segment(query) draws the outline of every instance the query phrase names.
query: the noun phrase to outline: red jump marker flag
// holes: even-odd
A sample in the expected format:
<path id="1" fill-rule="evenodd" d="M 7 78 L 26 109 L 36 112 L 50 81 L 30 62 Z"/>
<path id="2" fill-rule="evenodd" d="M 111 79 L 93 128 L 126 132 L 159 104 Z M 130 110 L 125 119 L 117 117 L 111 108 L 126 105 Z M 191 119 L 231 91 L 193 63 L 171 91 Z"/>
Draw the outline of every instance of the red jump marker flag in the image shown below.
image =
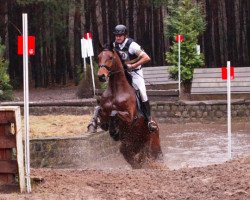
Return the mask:
<path id="1" fill-rule="evenodd" d="M 222 79 L 223 80 L 227 80 L 227 67 L 223 66 L 221 69 Z M 234 78 L 234 67 L 230 67 L 230 77 L 232 81 Z"/>
<path id="2" fill-rule="evenodd" d="M 35 55 L 35 37 L 33 36 L 28 36 L 28 55 Z M 23 55 L 23 36 L 18 36 L 18 47 L 17 51 L 18 55 Z"/>
<path id="3" fill-rule="evenodd" d="M 86 40 L 91 39 L 92 41 L 92 33 L 86 33 L 85 32 L 84 37 Z"/>
<path id="4" fill-rule="evenodd" d="M 179 43 L 179 39 L 180 37 L 180 42 L 183 42 L 184 37 L 182 36 L 184 35 L 176 35 L 175 39 L 177 43 L 178 41 Z"/>

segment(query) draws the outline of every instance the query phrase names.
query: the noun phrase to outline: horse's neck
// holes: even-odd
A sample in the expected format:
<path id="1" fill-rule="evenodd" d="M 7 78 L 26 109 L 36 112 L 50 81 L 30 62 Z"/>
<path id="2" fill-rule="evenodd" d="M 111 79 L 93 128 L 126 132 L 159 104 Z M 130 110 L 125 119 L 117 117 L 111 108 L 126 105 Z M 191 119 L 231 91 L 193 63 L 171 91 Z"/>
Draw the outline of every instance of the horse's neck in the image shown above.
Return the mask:
<path id="1" fill-rule="evenodd" d="M 114 63 L 113 70 L 114 74 L 110 76 L 109 81 L 109 85 L 111 89 L 116 91 L 119 90 L 127 90 L 127 88 L 131 88 L 131 87 L 127 80 L 122 63 L 121 62 L 117 53 L 114 53 L 115 58 L 114 59 Z"/>

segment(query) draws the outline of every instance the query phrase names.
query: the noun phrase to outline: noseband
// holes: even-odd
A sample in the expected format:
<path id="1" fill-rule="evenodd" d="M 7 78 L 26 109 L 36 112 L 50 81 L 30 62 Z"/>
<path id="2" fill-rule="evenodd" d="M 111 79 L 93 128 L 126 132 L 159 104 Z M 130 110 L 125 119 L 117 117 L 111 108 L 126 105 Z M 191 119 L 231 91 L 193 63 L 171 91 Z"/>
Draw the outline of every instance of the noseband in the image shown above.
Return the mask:
<path id="1" fill-rule="evenodd" d="M 104 67 L 105 68 L 110 72 L 111 71 L 107 65 L 105 64 L 100 64 L 99 67 L 100 68 Z"/>

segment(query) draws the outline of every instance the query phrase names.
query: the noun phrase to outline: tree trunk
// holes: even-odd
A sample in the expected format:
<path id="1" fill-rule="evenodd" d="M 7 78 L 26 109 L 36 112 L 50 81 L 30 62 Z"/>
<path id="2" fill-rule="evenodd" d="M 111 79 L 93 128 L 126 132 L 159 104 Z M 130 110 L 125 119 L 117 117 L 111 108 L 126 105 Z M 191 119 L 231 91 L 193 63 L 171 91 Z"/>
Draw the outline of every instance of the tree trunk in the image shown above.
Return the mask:
<path id="1" fill-rule="evenodd" d="M 106 5 L 107 5 L 107 1 L 105 0 L 101 0 L 101 4 L 102 12 L 101 11 L 102 17 L 102 32 L 103 36 L 101 42 L 103 44 L 109 42 L 108 39 L 109 39 L 108 36 L 107 16 L 107 9 L 108 9 Z"/>
<path id="2" fill-rule="evenodd" d="M 128 25 L 129 35 L 130 37 L 134 37 L 134 29 L 133 25 L 134 19 L 134 1 L 128 0 Z"/>
<path id="3" fill-rule="evenodd" d="M 6 48 L 8 48 L 9 44 L 8 46 L 8 39 L 7 41 L 8 35 L 8 27 L 7 29 L 8 25 L 7 26 L 8 18 L 8 1 L 6 0 L 2 0 L 0 6 L 0 36 L 1 40 L 0 38 L 0 43 L 5 45 Z M 8 51 L 5 52 L 5 56 L 8 60 Z M 9 49 L 5 49 L 7 50 Z"/>
<path id="4" fill-rule="evenodd" d="M 74 23 L 74 74 L 77 74 L 78 69 L 83 69 L 83 67 L 81 64 L 81 44 L 80 42 L 82 37 L 81 28 L 81 15 L 80 10 L 81 0 L 75 0 L 75 6 Z M 77 84 L 79 80 L 78 81 L 76 75 L 75 77 L 75 84 Z"/>
<path id="5" fill-rule="evenodd" d="M 96 12 L 96 0 L 92 0 L 91 3 L 91 12 L 92 10 L 91 14 L 92 28 L 93 28 L 92 31 L 93 35 L 92 33 L 93 37 L 92 42 L 93 42 L 93 46 L 97 47 L 99 43 L 99 35 L 98 26 Z M 92 49 L 94 50 L 94 54 L 96 55 L 98 54 L 97 49 L 97 48 Z"/>
<path id="6" fill-rule="evenodd" d="M 22 65 L 22 57 L 17 55 L 17 36 L 22 34 L 22 13 L 28 11 L 29 15 L 29 35 L 36 35 L 36 56 L 30 57 L 32 81 L 36 87 L 46 87 L 52 84 L 65 84 L 73 78 L 77 84 L 77 69 L 82 67 L 80 40 L 85 32 L 93 32 L 94 58 L 97 58 L 99 42 L 104 43 L 114 41 L 113 30 L 116 24 L 122 24 L 127 25 L 129 36 L 135 39 L 145 50 L 150 56 L 152 60 L 148 65 L 165 65 L 165 51 L 168 51 L 171 40 L 163 36 L 163 19 L 167 14 L 165 7 L 155 7 L 151 1 L 129 0 L 76 0 L 72 1 L 66 0 L 63 5 L 56 1 L 25 1 L 29 4 L 21 5 L 17 4 L 17 0 L 2 0 L 0 6 L 0 36 L 6 46 L 6 58 L 9 58 L 9 74 L 14 87 L 22 85 L 23 72 Z M 250 18 L 250 0 L 223 0 L 219 1 L 211 0 L 195 0 L 195 2 L 203 2 L 207 24 L 205 33 L 201 36 L 200 40 L 205 57 L 205 62 L 207 67 L 219 67 L 226 64 L 227 59 L 231 61 L 232 65 L 236 66 L 249 66 L 250 62 L 250 28 L 249 24 Z M 67 7 L 69 3 L 71 6 Z"/>

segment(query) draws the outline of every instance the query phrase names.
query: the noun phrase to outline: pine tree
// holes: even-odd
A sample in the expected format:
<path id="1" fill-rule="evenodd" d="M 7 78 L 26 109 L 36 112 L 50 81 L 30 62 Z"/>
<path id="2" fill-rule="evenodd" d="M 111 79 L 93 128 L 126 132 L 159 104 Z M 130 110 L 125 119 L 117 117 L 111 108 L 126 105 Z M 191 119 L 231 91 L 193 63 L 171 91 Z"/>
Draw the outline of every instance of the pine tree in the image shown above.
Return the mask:
<path id="1" fill-rule="evenodd" d="M 10 85 L 10 81 L 9 76 L 7 70 L 8 62 L 3 58 L 5 47 L 4 45 L 1 45 L 1 37 L 0 39 L 0 100 L 11 100 L 13 96 L 12 90 L 12 86 Z"/>
<path id="2" fill-rule="evenodd" d="M 204 32 L 205 28 L 205 17 L 202 12 L 201 5 L 191 0 L 185 0 L 179 1 L 173 0 L 168 4 L 169 15 L 164 21 L 166 26 L 165 35 L 173 40 L 173 44 L 170 48 L 170 51 L 166 53 L 166 61 L 173 66 L 170 69 L 170 75 L 174 80 L 178 79 L 178 44 L 175 40 L 175 36 L 179 34 L 184 35 L 184 40 L 181 44 L 181 80 L 183 83 L 192 81 L 193 75 L 193 69 L 204 65 L 204 58 L 203 54 L 198 55 L 197 53 L 196 46 L 198 42 L 198 37 Z"/>

